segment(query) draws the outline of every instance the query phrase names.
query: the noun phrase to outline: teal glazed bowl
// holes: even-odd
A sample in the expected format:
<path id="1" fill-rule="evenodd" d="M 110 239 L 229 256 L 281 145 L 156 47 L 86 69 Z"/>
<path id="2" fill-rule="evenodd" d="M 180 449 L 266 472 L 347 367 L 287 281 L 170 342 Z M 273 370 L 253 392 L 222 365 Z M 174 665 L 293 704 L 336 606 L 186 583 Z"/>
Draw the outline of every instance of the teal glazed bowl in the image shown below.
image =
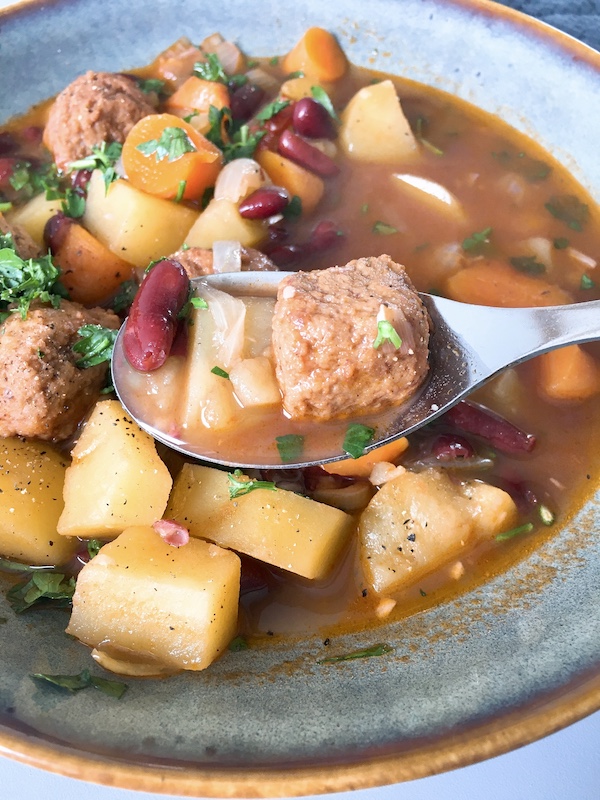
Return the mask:
<path id="1" fill-rule="evenodd" d="M 323 665 L 320 638 L 275 639 L 270 646 L 229 654 L 205 672 L 162 680 L 134 680 L 119 703 L 94 692 L 69 695 L 32 683 L 30 673 L 75 674 L 90 664 L 87 650 L 64 636 L 65 612 L 36 610 L 17 618 L 0 595 L 0 753 L 38 767 L 113 786 L 191 796 L 264 797 L 325 793 L 392 783 L 417 778 L 472 763 L 523 745 L 573 722 L 600 707 L 600 498 L 592 486 L 586 503 L 568 524 L 489 582 L 399 623 L 382 623 L 378 629 L 335 637 L 336 652 L 346 652 L 387 641 L 395 649 L 378 658 Z M 499 116 L 533 138 L 569 168 L 582 185 L 600 202 L 600 161 L 597 156 L 597 132 L 600 127 L 600 54 L 580 42 L 505 6 L 483 0 L 344 0 L 335 3 L 229 0 L 216 3 L 151 0 L 54 0 L 21 4 L 0 13 L 0 114 L 3 120 L 56 93 L 85 69 L 124 71 L 145 64 L 180 35 L 197 40 L 217 30 L 255 56 L 287 52 L 308 26 L 318 25 L 335 32 L 352 62 L 434 85 Z M 33 74 L 25 60 L 34 42 L 36 56 Z"/>

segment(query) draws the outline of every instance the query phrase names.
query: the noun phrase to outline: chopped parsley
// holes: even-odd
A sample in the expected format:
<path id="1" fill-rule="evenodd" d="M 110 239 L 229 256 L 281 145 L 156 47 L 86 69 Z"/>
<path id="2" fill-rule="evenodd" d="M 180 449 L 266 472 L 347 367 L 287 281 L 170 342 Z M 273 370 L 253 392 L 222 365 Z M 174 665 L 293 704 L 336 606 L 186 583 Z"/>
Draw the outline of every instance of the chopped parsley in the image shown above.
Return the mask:
<path id="1" fill-rule="evenodd" d="M 503 151 L 492 152 L 492 155 L 499 163 L 523 176 L 530 183 L 538 182 L 546 179 L 552 171 L 552 167 L 540 160 L 532 158 L 522 151 L 516 152 L 512 152 L 508 150 L 501 150 Z"/>
<path id="2" fill-rule="evenodd" d="M 114 346 L 118 331 L 95 324 L 88 324 L 79 328 L 78 334 L 81 338 L 71 347 L 73 351 L 82 356 L 76 362 L 76 366 L 81 369 L 85 369 L 111 360 Z"/>
<path id="3" fill-rule="evenodd" d="M 225 164 L 237 158 L 252 157 L 258 144 L 266 132 L 262 130 L 251 132 L 247 124 L 239 125 L 232 117 L 230 109 L 226 108 L 218 109 L 212 104 L 209 109 L 209 130 L 205 133 L 206 137 L 222 151 Z"/>
<path id="4" fill-rule="evenodd" d="M 570 245 L 569 239 L 562 237 L 558 237 L 553 240 L 553 247 L 558 250 L 565 249 Z"/>
<path id="5" fill-rule="evenodd" d="M 515 537 L 522 534 L 528 533 L 532 531 L 534 526 L 532 522 L 529 522 L 522 525 L 509 530 L 503 533 L 501 533 L 495 536 L 495 540 L 501 542 Z"/>
<path id="6" fill-rule="evenodd" d="M 283 217 L 288 220 L 292 220 L 297 219 L 301 216 L 302 212 L 302 202 L 301 198 L 297 195 L 293 195 L 289 201 L 283 212 Z"/>
<path id="7" fill-rule="evenodd" d="M 209 306 L 207 301 L 203 298 L 199 297 L 192 297 L 190 301 L 193 308 L 200 309 L 208 309 Z"/>
<path id="8" fill-rule="evenodd" d="M 264 122 L 269 120 L 276 115 L 282 110 L 290 105 L 290 100 L 285 100 L 277 99 L 265 105 L 256 115 L 255 119 L 261 122 Z"/>
<path id="9" fill-rule="evenodd" d="M 188 152 L 197 152 L 197 147 L 193 144 L 185 130 L 176 126 L 165 127 L 159 139 L 152 139 L 141 143 L 135 147 L 144 155 L 148 157 L 154 155 L 157 162 L 164 160 L 165 158 L 170 162 L 176 161 Z"/>
<path id="10" fill-rule="evenodd" d="M 99 145 L 93 146 L 91 154 L 81 159 L 71 162 L 67 166 L 67 171 L 72 172 L 82 170 L 101 170 L 106 188 L 107 191 L 111 183 L 117 179 L 116 165 L 121 157 L 122 151 L 122 144 L 118 142 L 103 142 Z"/>
<path id="11" fill-rule="evenodd" d="M 574 195 L 560 195 L 551 197 L 549 201 L 545 204 L 545 208 L 557 219 L 565 223 L 571 229 L 578 232 L 582 231 L 589 219 L 589 209 L 588 205 L 583 203 Z"/>
<path id="12" fill-rule="evenodd" d="M 588 275 L 582 274 L 580 282 L 580 290 L 589 290 L 595 288 L 596 284 Z"/>
<path id="13" fill-rule="evenodd" d="M 31 302 L 36 299 L 50 303 L 55 307 L 59 306 L 62 295 L 61 290 L 56 284 L 60 273 L 58 268 L 54 265 L 50 254 L 34 259 L 23 260 L 16 252 L 11 234 L 0 234 L 0 312 L 7 310 L 9 305 L 13 305 L 13 310 L 18 311 L 23 319 L 26 317 Z"/>
<path id="14" fill-rule="evenodd" d="M 184 196 L 187 184 L 187 180 L 179 180 L 178 186 L 174 201 L 178 203 L 182 201 Z"/>
<path id="15" fill-rule="evenodd" d="M 342 655 L 326 657 L 326 658 L 318 660 L 318 664 L 337 663 L 352 660 L 379 656 L 393 652 L 394 648 L 390 645 L 385 643 L 380 643 L 367 648 L 356 650 Z"/>
<path id="16" fill-rule="evenodd" d="M 333 120 L 338 121 L 340 120 L 336 112 L 331 99 L 326 91 L 321 86 L 315 85 L 311 87 L 311 94 L 313 99 L 325 108 Z"/>
<path id="17" fill-rule="evenodd" d="M 195 62 L 193 69 L 193 75 L 203 80 L 228 84 L 229 78 L 217 55 L 213 53 L 208 53 L 205 62 Z"/>
<path id="18" fill-rule="evenodd" d="M 42 193 L 46 193 L 47 199 L 53 199 L 56 195 L 59 189 L 59 179 L 58 172 L 54 163 L 48 163 L 35 167 L 29 161 L 22 161 L 17 164 L 9 180 L 13 189 L 19 193 L 20 199 L 25 200 Z"/>
<path id="19" fill-rule="evenodd" d="M 131 305 L 139 287 L 138 281 L 131 279 L 123 282 L 120 286 L 118 291 L 110 303 L 110 308 L 117 313 L 128 309 Z"/>
<path id="20" fill-rule="evenodd" d="M 416 121 L 415 130 L 415 135 L 417 139 L 424 147 L 435 155 L 440 156 L 444 155 L 444 151 L 425 138 L 423 131 L 427 124 L 426 118 L 419 116 Z"/>
<path id="21" fill-rule="evenodd" d="M 464 239 L 462 243 L 462 247 L 464 251 L 474 253 L 481 253 L 490 243 L 490 237 L 492 233 L 492 227 L 488 227 L 479 232 L 474 232 L 471 236 Z"/>
<path id="22" fill-rule="evenodd" d="M 534 275 L 544 273 L 546 269 L 545 265 L 541 262 L 537 260 L 536 256 L 530 255 L 532 256 L 524 256 L 512 257 L 508 260 L 512 266 L 519 271 Z"/>
<path id="23" fill-rule="evenodd" d="M 229 643 L 228 649 L 233 652 L 240 652 L 249 649 L 249 645 L 247 640 L 242 635 L 238 635 Z"/>
<path id="24" fill-rule="evenodd" d="M 165 81 L 158 79 L 144 79 L 138 81 L 138 86 L 141 91 L 146 94 L 156 93 L 157 94 L 163 94 L 165 87 Z"/>
<path id="25" fill-rule="evenodd" d="M 373 343 L 373 347 L 376 349 L 380 347 L 384 342 L 390 342 L 398 350 L 402 345 L 402 340 L 398 333 L 390 322 L 384 319 L 380 319 L 377 324 L 377 336 Z"/>
<path id="26" fill-rule="evenodd" d="M 79 219 L 84 215 L 86 204 L 86 198 L 79 193 L 71 189 L 66 189 L 61 205 L 63 213 L 68 217 L 75 219 Z"/>
<path id="27" fill-rule="evenodd" d="M 274 482 L 259 480 L 250 478 L 244 475 L 240 469 L 236 469 L 233 473 L 228 473 L 229 485 L 229 498 L 232 500 L 249 493 L 254 490 L 259 489 L 264 489 L 276 491 L 276 486 Z"/>
<path id="28" fill-rule="evenodd" d="M 8 600 L 15 613 L 22 613 L 31 607 L 47 600 L 57 607 L 66 607 L 70 605 L 75 588 L 75 579 L 53 571 L 34 571 L 30 578 L 11 587 L 6 594 Z"/>
<path id="29" fill-rule="evenodd" d="M 347 429 L 343 443 L 343 451 L 353 458 L 358 458 L 363 455 L 366 447 L 371 441 L 375 433 L 374 429 L 358 423 L 353 423 Z"/>
<path id="30" fill-rule="evenodd" d="M 97 539 L 90 539 L 87 543 L 87 551 L 90 559 L 94 558 L 98 554 L 105 543 L 104 541 Z"/>
<path id="31" fill-rule="evenodd" d="M 8 212 L 12 209 L 13 205 L 12 203 L 7 201 L 8 202 L 0 202 L 0 213 L 4 213 Z"/>
<path id="32" fill-rule="evenodd" d="M 218 366 L 215 366 L 209 371 L 213 374 L 224 379 L 230 380 L 229 379 L 230 377 L 228 372 L 227 372 Z"/>
<path id="33" fill-rule="evenodd" d="M 378 220 L 373 225 L 372 229 L 372 233 L 379 235 L 390 235 L 398 233 L 398 229 L 393 226 L 382 221 Z"/>
<path id="34" fill-rule="evenodd" d="M 555 522 L 556 516 L 554 512 L 550 508 L 544 504 L 540 504 L 538 507 L 538 515 L 542 523 L 547 526 L 551 526 Z"/>
<path id="35" fill-rule="evenodd" d="M 280 436 L 275 439 L 278 451 L 282 462 L 287 463 L 297 460 L 302 455 L 304 448 L 304 436 L 297 434 L 289 434 Z"/>
<path id="36" fill-rule="evenodd" d="M 64 689 L 72 693 L 91 687 L 99 690 L 109 696 L 120 699 L 127 690 L 128 686 L 122 682 L 92 676 L 88 670 L 84 669 L 81 673 L 74 675 L 55 675 L 39 673 L 35 673 L 31 675 L 32 679 L 49 683 L 59 688 Z"/>

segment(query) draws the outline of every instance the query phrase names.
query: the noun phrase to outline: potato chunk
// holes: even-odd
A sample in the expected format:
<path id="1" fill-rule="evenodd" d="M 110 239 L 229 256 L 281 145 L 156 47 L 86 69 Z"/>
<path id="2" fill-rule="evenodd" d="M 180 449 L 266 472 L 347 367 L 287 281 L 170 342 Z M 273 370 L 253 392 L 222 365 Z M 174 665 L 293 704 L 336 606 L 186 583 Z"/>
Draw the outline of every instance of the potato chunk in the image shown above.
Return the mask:
<path id="1" fill-rule="evenodd" d="M 62 491 L 68 460 L 46 443 L 34 441 L 25 441 L 19 438 L 0 439 L 0 555 L 33 565 L 60 565 L 71 559 L 77 548 L 77 540 L 57 535 L 57 525 L 63 506 Z"/>
<path id="2" fill-rule="evenodd" d="M 106 400 L 97 403 L 72 453 L 72 463 L 66 472 L 64 490 L 65 506 L 58 523 L 58 530 L 61 534 L 86 538 L 113 538 L 131 525 L 150 525 L 162 517 L 172 485 L 172 479 L 168 470 L 157 454 L 154 440 L 131 420 L 117 400 Z"/>
<path id="3" fill-rule="evenodd" d="M 119 661 L 146 665 L 150 673 L 159 674 L 164 666 L 171 670 L 203 670 L 223 652 L 236 632 L 240 581 L 240 559 L 236 554 L 200 540 L 192 539 L 180 548 L 169 545 L 149 526 L 130 527 L 100 551 L 80 572 L 73 601 L 73 609 L 67 632 L 109 657 L 100 661 L 120 671 Z"/>
<path id="4" fill-rule="evenodd" d="M 101 172 L 96 170 L 92 175 L 89 184 L 83 223 L 87 229 L 116 255 L 133 265 L 145 268 L 151 261 L 168 255 L 178 250 L 184 242 L 187 233 L 198 217 L 197 212 L 183 205 L 147 194 L 134 187 L 124 180 L 118 180 L 111 184 L 107 192 Z"/>
<path id="5" fill-rule="evenodd" d="M 285 490 L 256 489 L 232 500 L 229 496 L 229 482 L 228 473 L 212 468 L 197 465 L 185 464 L 175 483 L 166 514 L 188 528 L 191 535 L 205 538 L 309 579 L 322 578 L 330 571 L 346 541 L 353 524 L 351 516 L 339 510 Z"/>
<path id="6" fill-rule="evenodd" d="M 473 481 L 455 485 L 442 471 L 428 470 L 421 473 L 406 472 L 383 486 L 371 501 L 361 516 L 359 531 L 362 564 L 365 577 L 375 591 L 386 593 L 402 589 L 456 557 L 461 551 L 481 539 L 489 538 L 513 526 L 517 515 L 516 507 L 510 496 L 501 489 Z"/>
<path id="7" fill-rule="evenodd" d="M 342 114 L 339 135 L 339 142 L 348 157 L 354 160 L 369 163 L 399 163 L 419 152 L 419 147 L 401 107 L 394 85 L 389 79 L 361 88 L 351 99 Z"/>

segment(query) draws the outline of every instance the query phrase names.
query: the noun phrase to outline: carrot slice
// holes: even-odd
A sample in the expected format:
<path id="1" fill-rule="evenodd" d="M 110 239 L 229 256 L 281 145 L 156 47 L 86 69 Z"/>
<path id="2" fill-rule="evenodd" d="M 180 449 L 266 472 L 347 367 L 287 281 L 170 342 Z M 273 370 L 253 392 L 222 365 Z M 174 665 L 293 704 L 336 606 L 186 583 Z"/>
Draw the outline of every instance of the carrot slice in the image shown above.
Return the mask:
<path id="1" fill-rule="evenodd" d="M 448 278 L 443 288 L 444 293 L 451 299 L 467 303 L 501 307 L 522 307 L 558 305 L 572 303 L 573 299 L 570 294 L 559 287 L 549 283 L 543 279 L 519 272 L 506 263 L 483 260 L 461 270 Z"/>
<path id="2" fill-rule="evenodd" d="M 61 270 L 61 281 L 69 293 L 70 299 L 88 306 L 97 305 L 105 301 L 113 295 L 124 281 L 133 277 L 134 269 L 132 265 L 124 261 L 114 254 L 80 224 L 72 222 L 67 227 L 58 247 L 53 254 L 54 261 Z"/>
<path id="3" fill-rule="evenodd" d="M 191 75 L 166 102 L 166 109 L 188 109 L 207 113 L 211 105 L 218 109 L 228 107 L 230 102 L 228 88 L 222 83 L 202 79 Z"/>
<path id="4" fill-rule="evenodd" d="M 221 151 L 188 123 L 171 114 L 147 115 L 133 127 L 125 141 L 122 154 L 124 169 L 131 184 L 136 188 L 153 195 L 167 199 L 199 199 L 206 189 L 214 185 L 223 161 Z"/>
<path id="5" fill-rule="evenodd" d="M 600 365 L 597 360 L 578 345 L 573 345 L 555 350 L 541 356 L 537 359 L 538 367 L 538 389 L 543 396 L 551 401 L 568 402 L 578 402 L 588 399 L 600 392 Z"/>
<path id="6" fill-rule="evenodd" d="M 318 27 L 311 27 L 305 33 L 301 39 L 283 60 L 283 68 L 288 73 L 303 72 L 307 77 L 325 82 L 336 81 L 344 75 L 348 67 L 348 61 L 338 42 L 330 32 Z"/>
<path id="7" fill-rule="evenodd" d="M 353 477 L 369 477 L 375 464 L 381 462 L 395 462 L 398 457 L 408 448 L 409 444 L 407 437 L 403 437 L 377 448 L 356 459 L 347 459 L 328 464 L 323 464 L 323 468 L 327 473 Z"/>
<path id="8" fill-rule="evenodd" d="M 288 159 L 270 150 L 260 150 L 255 157 L 258 162 L 274 184 L 285 188 L 292 196 L 297 195 L 301 199 L 303 213 L 310 214 L 318 204 L 324 192 L 325 185 L 322 179 Z"/>

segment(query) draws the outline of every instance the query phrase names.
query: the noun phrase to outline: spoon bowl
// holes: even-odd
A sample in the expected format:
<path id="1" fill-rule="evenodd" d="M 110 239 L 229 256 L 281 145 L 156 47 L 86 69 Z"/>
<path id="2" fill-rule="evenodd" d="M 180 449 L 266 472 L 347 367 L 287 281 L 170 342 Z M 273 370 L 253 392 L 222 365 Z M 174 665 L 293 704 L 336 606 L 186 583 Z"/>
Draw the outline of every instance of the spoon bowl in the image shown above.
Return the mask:
<path id="1" fill-rule="evenodd" d="M 499 308 L 466 304 L 420 292 L 432 320 L 428 376 L 424 385 L 413 399 L 384 416 L 383 422 L 375 426 L 375 433 L 365 452 L 409 434 L 433 421 L 503 370 L 560 347 L 600 339 L 600 300 L 562 306 L 526 308 Z M 341 451 L 319 459 L 298 458 L 284 463 L 266 463 L 258 458 L 252 461 L 200 447 L 157 427 L 152 420 L 141 415 L 133 400 L 132 381 L 135 371 L 128 363 L 123 351 L 124 323 L 116 339 L 112 363 L 113 385 L 122 405 L 137 423 L 157 440 L 189 457 L 229 467 L 272 469 L 308 467 L 348 459 L 348 454 Z M 236 296 L 275 297 L 280 282 L 288 272 L 233 272 L 212 275 L 193 280 L 192 285 L 204 284 Z"/>

